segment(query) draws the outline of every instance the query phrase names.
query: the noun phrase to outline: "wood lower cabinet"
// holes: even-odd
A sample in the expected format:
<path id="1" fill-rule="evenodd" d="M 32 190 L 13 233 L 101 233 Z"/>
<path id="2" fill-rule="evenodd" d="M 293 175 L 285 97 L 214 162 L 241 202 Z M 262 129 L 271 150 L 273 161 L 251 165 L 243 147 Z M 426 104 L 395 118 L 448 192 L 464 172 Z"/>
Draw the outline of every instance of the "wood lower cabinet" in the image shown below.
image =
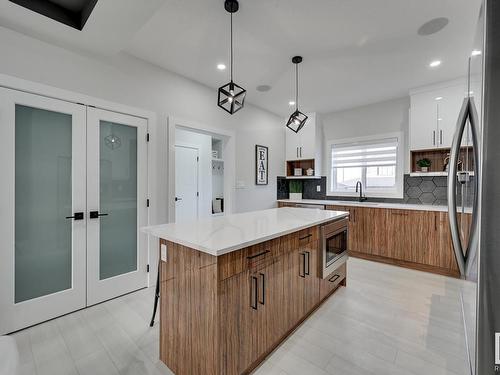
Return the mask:
<path id="1" fill-rule="evenodd" d="M 349 255 L 446 275 L 458 277 L 459 272 L 454 253 L 452 244 L 447 212 L 363 207 L 327 205 L 326 209 L 350 212 L 348 245 Z M 459 214 L 459 226 L 464 234 L 463 243 L 467 243 L 468 232 L 472 214 Z"/>
<path id="2" fill-rule="evenodd" d="M 341 285 L 345 285 L 346 271 L 345 264 L 335 272 L 338 276 L 328 281 L 320 278 L 319 267 L 319 227 L 313 227 L 218 257 L 211 256 L 183 246 L 162 240 L 159 242 L 168 246 L 169 262 L 161 262 L 160 301 L 160 359 L 177 375 L 228 375 L 247 374 L 254 368 L 302 321 L 325 299 Z"/>

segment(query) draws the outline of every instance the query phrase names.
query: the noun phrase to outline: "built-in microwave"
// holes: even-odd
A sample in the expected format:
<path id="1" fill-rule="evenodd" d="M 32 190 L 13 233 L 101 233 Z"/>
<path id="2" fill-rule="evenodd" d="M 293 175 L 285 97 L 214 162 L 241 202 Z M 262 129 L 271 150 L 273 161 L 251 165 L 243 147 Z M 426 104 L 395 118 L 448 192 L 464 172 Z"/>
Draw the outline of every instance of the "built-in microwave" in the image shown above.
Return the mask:
<path id="1" fill-rule="evenodd" d="M 347 253 L 348 243 L 348 217 L 331 223 L 326 224 L 321 227 L 321 249 L 320 253 L 321 257 L 320 267 L 322 278 L 326 278 L 339 267 L 346 262 L 348 257 Z"/>

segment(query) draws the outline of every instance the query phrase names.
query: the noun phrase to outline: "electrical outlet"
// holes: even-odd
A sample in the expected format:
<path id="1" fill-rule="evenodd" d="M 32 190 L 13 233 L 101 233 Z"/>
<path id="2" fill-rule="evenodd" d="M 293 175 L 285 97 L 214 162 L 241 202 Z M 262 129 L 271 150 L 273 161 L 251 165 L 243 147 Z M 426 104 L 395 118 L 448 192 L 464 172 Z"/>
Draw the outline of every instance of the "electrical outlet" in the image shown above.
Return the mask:
<path id="1" fill-rule="evenodd" d="M 161 244 L 160 248 L 161 252 L 161 260 L 165 262 L 167 261 L 167 245 L 165 244 Z"/>
<path id="2" fill-rule="evenodd" d="M 317 185 L 316 188 L 316 190 L 317 192 L 321 192 L 321 185 Z"/>

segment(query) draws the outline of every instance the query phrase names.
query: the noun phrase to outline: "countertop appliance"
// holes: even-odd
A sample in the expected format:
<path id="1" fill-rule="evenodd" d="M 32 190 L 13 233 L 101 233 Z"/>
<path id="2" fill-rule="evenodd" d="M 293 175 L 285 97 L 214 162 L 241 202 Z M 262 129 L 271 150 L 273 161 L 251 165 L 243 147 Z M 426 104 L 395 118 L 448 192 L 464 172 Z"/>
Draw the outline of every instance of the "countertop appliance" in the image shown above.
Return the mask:
<path id="1" fill-rule="evenodd" d="M 461 277 L 466 280 L 461 288 L 460 303 L 462 310 L 466 348 L 469 368 L 468 373 L 475 375 L 499 374 L 500 370 L 500 300 L 499 296 L 500 284 L 500 232 L 498 228 L 500 221 L 500 173 L 496 172 L 500 163 L 500 149 L 498 145 L 500 138 L 500 32 L 500 0 L 483 0 L 476 33 L 469 58 L 464 100 L 458 117 L 457 126 L 450 154 L 448 181 L 448 215 L 454 250 Z M 465 215 L 466 209 L 472 209 L 472 216 Z M 461 158 L 463 170 L 459 172 L 458 163 Z"/>
<path id="2" fill-rule="evenodd" d="M 347 253 L 348 245 L 348 219 L 346 218 L 334 222 L 323 225 L 320 229 L 320 270 L 323 280 L 327 278 L 339 267 L 346 262 L 348 257 Z"/>

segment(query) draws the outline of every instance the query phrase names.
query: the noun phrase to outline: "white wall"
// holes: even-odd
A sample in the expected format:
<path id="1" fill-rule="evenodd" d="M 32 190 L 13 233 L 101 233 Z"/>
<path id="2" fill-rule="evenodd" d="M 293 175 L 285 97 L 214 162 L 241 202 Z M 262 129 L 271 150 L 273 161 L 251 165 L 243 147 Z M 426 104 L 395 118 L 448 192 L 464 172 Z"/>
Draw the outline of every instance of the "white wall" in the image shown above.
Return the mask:
<path id="1" fill-rule="evenodd" d="M 167 171 L 166 128 L 167 116 L 175 116 L 199 122 L 211 127 L 230 129 L 236 133 L 236 180 L 244 182 L 244 188 L 238 190 L 234 202 L 234 211 L 238 212 L 275 206 L 276 193 L 276 175 L 284 175 L 284 132 L 283 119 L 275 115 L 248 104 L 239 112 L 232 116 L 216 106 L 216 90 L 207 87 L 126 54 L 119 54 L 107 59 L 86 56 L 54 46 L 0 27 L 0 44 L 2 48 L 2 57 L 0 61 L 0 73 L 10 75 L 29 80 L 152 111 L 158 115 L 158 129 L 150 129 L 152 136 L 153 161 L 157 167 L 158 176 L 153 176 L 152 197 L 153 214 L 151 218 L 153 224 L 167 221 Z M 270 147 L 270 185 L 263 187 L 254 185 L 254 149 L 256 142 Z"/>
<path id="2" fill-rule="evenodd" d="M 410 96 L 401 98 L 377 103 L 342 111 L 326 114 L 322 116 L 324 137 L 325 141 L 361 137 L 398 132 L 404 133 L 404 143 L 402 146 L 405 151 L 405 160 L 404 171 L 409 171 L 409 155 L 408 148 Z M 328 175 L 327 166 L 328 152 L 325 147 L 323 162 L 323 175 Z"/>
<path id="3" fill-rule="evenodd" d="M 176 145 L 191 146 L 198 148 L 198 155 L 199 159 L 198 168 L 198 180 L 199 192 L 198 207 L 199 217 L 206 217 L 211 216 L 212 210 L 211 204 L 212 196 L 212 174 L 211 153 L 212 137 L 208 135 L 185 130 L 176 128 L 175 133 L 175 137 Z"/>

